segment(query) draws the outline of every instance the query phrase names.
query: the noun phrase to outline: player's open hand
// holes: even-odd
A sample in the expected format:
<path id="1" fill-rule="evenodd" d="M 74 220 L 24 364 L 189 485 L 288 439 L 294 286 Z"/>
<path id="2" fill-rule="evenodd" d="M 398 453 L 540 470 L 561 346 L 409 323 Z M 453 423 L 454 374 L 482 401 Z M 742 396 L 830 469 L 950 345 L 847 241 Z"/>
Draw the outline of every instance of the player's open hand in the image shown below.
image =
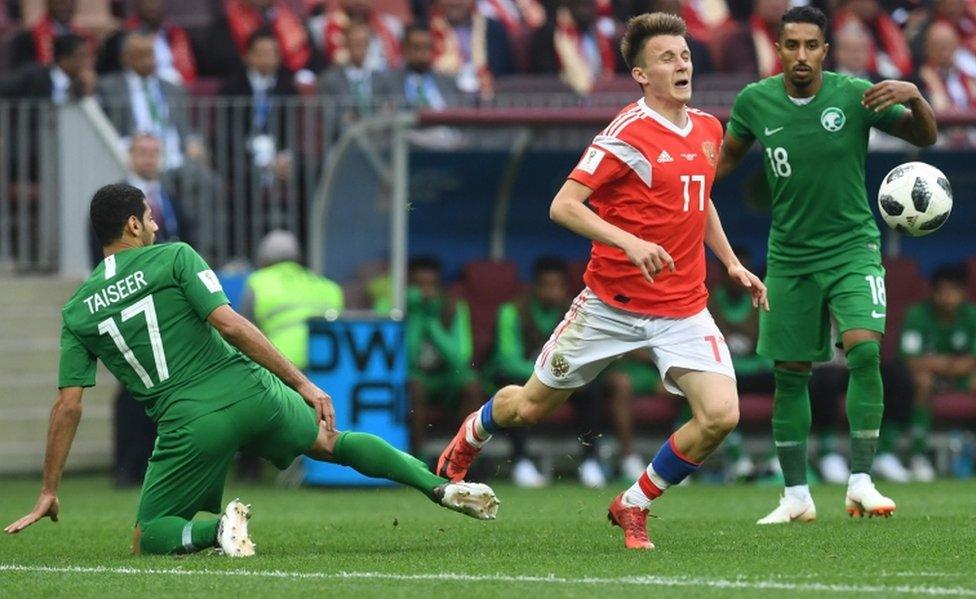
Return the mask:
<path id="1" fill-rule="evenodd" d="M 767 294 L 767 290 L 763 282 L 754 274 L 740 264 L 736 264 L 728 267 L 728 273 L 730 278 L 749 290 L 752 295 L 752 305 L 757 308 L 761 306 L 764 310 L 769 311 L 769 306 Z"/>
<path id="2" fill-rule="evenodd" d="M 902 104 L 921 96 L 917 86 L 911 82 L 895 80 L 884 80 L 874 85 L 866 91 L 862 99 L 862 105 L 871 110 L 879 112 L 895 104 Z"/>
<path id="3" fill-rule="evenodd" d="M 335 413 L 331 398 L 329 395 L 312 383 L 308 383 L 301 387 L 298 391 L 308 405 L 314 409 L 316 413 L 317 419 L 325 423 L 326 430 L 331 431 L 335 431 Z"/>
<path id="4" fill-rule="evenodd" d="M 657 244 L 634 237 L 632 241 L 622 248 L 632 263 L 638 267 L 643 275 L 649 282 L 653 283 L 653 276 L 667 268 L 672 272 L 676 271 L 674 261 L 667 251 Z"/>
<path id="5" fill-rule="evenodd" d="M 34 508 L 30 513 L 7 526 L 4 531 L 9 534 L 15 534 L 45 517 L 50 517 L 52 521 L 58 522 L 59 505 L 59 501 L 56 495 L 49 493 L 42 492 L 40 495 Z"/>

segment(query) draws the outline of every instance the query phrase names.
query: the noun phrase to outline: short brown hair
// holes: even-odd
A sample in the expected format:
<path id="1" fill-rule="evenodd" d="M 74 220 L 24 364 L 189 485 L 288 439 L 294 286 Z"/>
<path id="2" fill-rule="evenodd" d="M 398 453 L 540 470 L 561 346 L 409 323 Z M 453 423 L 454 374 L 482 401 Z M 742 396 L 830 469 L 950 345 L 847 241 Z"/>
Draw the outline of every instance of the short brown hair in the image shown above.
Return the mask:
<path id="1" fill-rule="evenodd" d="M 642 14 L 631 18 L 627 24 L 627 29 L 621 41 L 620 49 L 627 67 L 632 69 L 639 61 L 645 42 L 650 38 L 661 35 L 671 35 L 684 37 L 687 32 L 685 21 L 681 17 L 667 13 L 658 12 Z"/>

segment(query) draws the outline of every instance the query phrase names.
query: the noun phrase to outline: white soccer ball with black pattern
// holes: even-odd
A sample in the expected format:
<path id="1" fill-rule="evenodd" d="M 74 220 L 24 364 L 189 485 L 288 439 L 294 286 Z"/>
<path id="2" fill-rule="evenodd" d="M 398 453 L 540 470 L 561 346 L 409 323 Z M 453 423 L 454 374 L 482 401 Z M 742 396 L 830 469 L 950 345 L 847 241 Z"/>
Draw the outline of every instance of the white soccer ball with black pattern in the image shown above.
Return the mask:
<path id="1" fill-rule="evenodd" d="M 947 178 L 939 169 L 922 162 L 909 162 L 893 168 L 885 177 L 878 192 L 878 203 L 881 216 L 890 227 L 902 233 L 915 237 L 927 235 L 939 229 L 949 217 L 953 204 L 951 188 Z"/>

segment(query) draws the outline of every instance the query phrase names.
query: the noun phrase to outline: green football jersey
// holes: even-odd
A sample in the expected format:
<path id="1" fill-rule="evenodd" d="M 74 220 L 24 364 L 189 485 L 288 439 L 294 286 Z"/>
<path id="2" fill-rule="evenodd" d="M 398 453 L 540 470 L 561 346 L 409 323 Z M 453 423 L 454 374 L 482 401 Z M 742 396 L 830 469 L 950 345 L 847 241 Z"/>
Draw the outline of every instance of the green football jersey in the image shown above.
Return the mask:
<path id="1" fill-rule="evenodd" d="M 929 300 L 911 306 L 907 312 L 903 323 L 900 343 L 902 356 L 914 357 L 930 354 L 957 355 L 976 355 L 976 305 L 966 303 L 961 305 L 952 322 L 943 322 L 937 319 L 933 305 Z"/>
<path id="2" fill-rule="evenodd" d="M 906 109 L 903 105 L 894 105 L 880 112 L 867 109 L 860 103 L 865 92 L 872 84 L 866 80 L 825 71 L 821 90 L 807 103 L 799 103 L 787 95 L 782 74 L 747 85 L 737 96 L 728 125 L 729 134 L 746 143 L 758 140 L 763 149 L 765 170 L 772 197 L 772 221 L 768 245 L 768 273 L 776 275 L 800 275 L 837 266 L 864 256 L 879 258 L 880 235 L 867 199 L 865 184 L 865 161 L 870 127 L 888 131 L 898 122 Z"/>
<path id="3" fill-rule="evenodd" d="M 96 357 L 145 406 L 148 414 L 164 430 L 170 430 L 208 413 L 218 410 L 269 388 L 271 374 L 228 344 L 206 320 L 212 310 L 229 303 L 215 274 L 201 257 L 186 243 L 171 243 L 121 251 L 103 260 L 63 307 L 59 373 L 59 387 L 79 386 L 86 387 L 95 385 Z"/>

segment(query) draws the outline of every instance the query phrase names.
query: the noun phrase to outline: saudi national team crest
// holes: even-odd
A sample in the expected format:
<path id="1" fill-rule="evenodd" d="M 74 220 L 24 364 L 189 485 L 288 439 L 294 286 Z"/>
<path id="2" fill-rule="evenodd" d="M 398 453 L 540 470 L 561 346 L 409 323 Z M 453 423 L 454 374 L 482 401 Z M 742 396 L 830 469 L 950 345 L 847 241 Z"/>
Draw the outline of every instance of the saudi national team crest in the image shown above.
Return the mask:
<path id="1" fill-rule="evenodd" d="M 836 132 L 843 128 L 846 121 L 846 116 L 840 108 L 834 107 L 827 107 L 822 113 L 820 119 L 821 125 L 829 132 Z"/>
<path id="2" fill-rule="evenodd" d="M 554 353 L 550 363 L 552 374 L 557 378 L 564 378 L 569 372 L 570 366 L 566 358 L 561 353 Z"/>
<path id="3" fill-rule="evenodd" d="M 713 141 L 707 140 L 702 143 L 702 151 L 704 155 L 710 164 L 710 165 L 715 166 L 717 163 L 718 153 L 716 145 Z"/>

